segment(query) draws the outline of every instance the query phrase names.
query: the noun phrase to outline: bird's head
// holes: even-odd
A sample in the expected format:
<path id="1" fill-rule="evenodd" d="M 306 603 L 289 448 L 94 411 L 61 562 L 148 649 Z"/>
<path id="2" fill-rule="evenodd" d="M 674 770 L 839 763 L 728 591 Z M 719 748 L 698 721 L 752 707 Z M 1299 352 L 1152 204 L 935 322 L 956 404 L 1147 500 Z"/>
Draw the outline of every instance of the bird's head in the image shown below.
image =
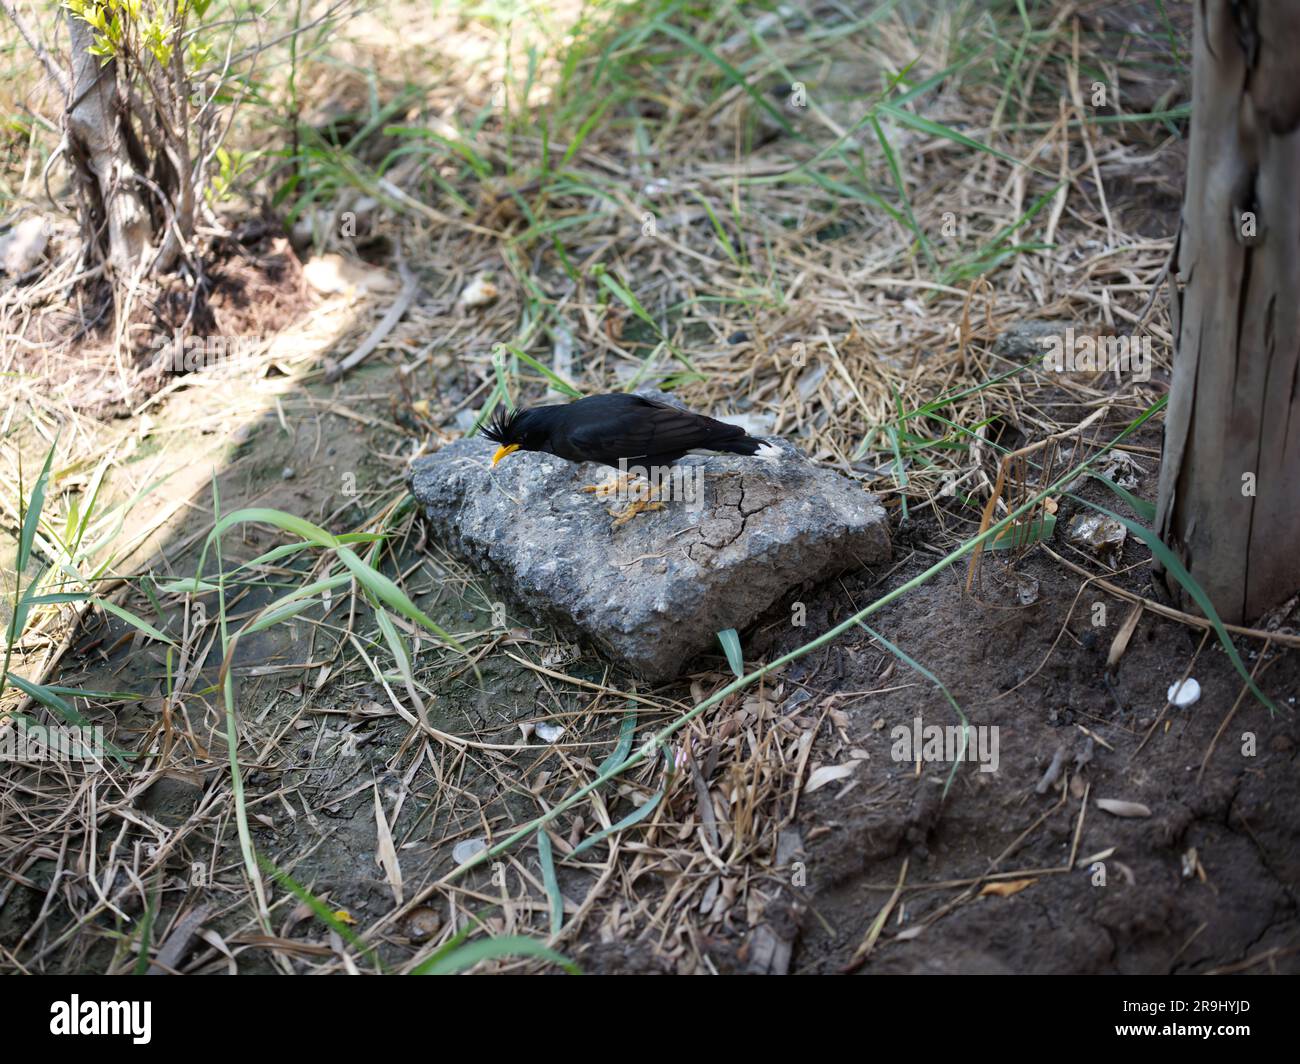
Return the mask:
<path id="1" fill-rule="evenodd" d="M 518 450 L 538 451 L 543 449 L 546 441 L 546 434 L 536 415 L 537 411 L 520 408 L 510 411 L 499 411 L 482 431 L 483 436 L 500 445 L 492 460 L 493 467 L 503 458 Z"/>

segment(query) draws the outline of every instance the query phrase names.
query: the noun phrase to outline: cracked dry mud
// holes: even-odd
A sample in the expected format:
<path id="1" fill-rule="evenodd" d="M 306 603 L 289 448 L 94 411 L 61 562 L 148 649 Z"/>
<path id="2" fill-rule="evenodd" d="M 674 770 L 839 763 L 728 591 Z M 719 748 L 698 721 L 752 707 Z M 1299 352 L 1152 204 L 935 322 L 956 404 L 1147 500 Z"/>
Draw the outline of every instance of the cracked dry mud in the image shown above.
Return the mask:
<path id="1" fill-rule="evenodd" d="M 669 496 L 665 509 L 640 515 L 624 526 L 613 528 L 607 505 L 580 490 L 609 471 L 594 465 L 576 465 L 550 455 L 520 452 L 491 469 L 492 443 L 467 438 L 413 464 L 410 484 L 439 538 L 494 578 L 495 585 L 520 605 L 571 630 L 652 682 L 674 678 L 702 651 L 716 647 L 716 632 L 747 625 L 793 588 L 849 569 L 869 567 L 889 558 L 887 519 L 876 498 L 834 471 L 816 465 L 787 443 L 777 441 L 779 456 L 768 459 L 727 456 L 687 458 L 679 465 L 690 478 L 703 470 L 703 500 Z"/>

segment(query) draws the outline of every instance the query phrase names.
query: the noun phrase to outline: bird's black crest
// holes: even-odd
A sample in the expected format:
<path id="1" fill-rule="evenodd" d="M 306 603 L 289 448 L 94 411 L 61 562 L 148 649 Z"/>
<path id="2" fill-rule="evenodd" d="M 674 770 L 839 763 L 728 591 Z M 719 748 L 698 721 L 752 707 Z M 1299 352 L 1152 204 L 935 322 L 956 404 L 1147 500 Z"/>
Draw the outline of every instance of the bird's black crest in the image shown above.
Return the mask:
<path id="1" fill-rule="evenodd" d="M 515 441 L 515 432 L 519 419 L 523 412 L 523 407 L 508 411 L 501 409 L 495 414 L 490 423 L 482 429 L 482 436 L 503 446 Z"/>

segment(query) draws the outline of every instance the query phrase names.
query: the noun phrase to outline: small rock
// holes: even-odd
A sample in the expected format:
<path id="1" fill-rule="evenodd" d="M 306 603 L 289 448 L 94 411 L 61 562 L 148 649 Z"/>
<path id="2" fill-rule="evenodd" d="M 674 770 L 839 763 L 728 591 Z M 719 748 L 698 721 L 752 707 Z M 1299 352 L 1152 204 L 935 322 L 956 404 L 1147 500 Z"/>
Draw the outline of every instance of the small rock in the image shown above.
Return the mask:
<path id="1" fill-rule="evenodd" d="M 41 260 L 48 244 L 50 228 L 46 220 L 37 214 L 25 218 L 9 233 L 0 238 L 0 260 L 6 273 L 13 277 L 21 276 L 36 266 Z"/>
<path id="2" fill-rule="evenodd" d="M 1113 564 L 1117 560 L 1127 535 L 1126 527 L 1118 521 L 1100 514 L 1087 513 L 1076 515 L 1071 524 L 1068 536 L 1070 542 L 1077 546 L 1090 552 L 1104 560 L 1111 559 Z"/>
<path id="3" fill-rule="evenodd" d="M 477 275 L 470 281 L 460 295 L 458 302 L 463 308 L 474 308 L 484 306 L 494 301 L 499 296 L 499 290 L 493 279 L 492 274 L 484 272 Z"/>
<path id="4" fill-rule="evenodd" d="M 1104 467 L 1100 471 L 1103 476 L 1125 489 L 1137 488 L 1139 481 L 1139 475 L 1143 472 L 1142 468 L 1133 456 L 1123 451 L 1117 450 L 1111 452 Z"/>
<path id="5" fill-rule="evenodd" d="M 404 929 L 409 940 L 413 942 L 424 942 L 433 937 L 441 927 L 442 922 L 440 914 L 435 910 L 426 906 L 422 906 L 413 910 L 404 920 Z"/>
<path id="6" fill-rule="evenodd" d="M 453 849 L 452 858 L 456 865 L 465 863 L 488 849 L 486 842 L 481 838 L 473 838 L 460 841 Z"/>
<path id="7" fill-rule="evenodd" d="M 1039 596 L 1039 580 L 1027 574 L 1019 574 L 1015 575 L 1017 597 L 1022 606 L 1028 606 L 1037 601 Z"/>
<path id="8" fill-rule="evenodd" d="M 1030 321 L 1016 324 L 999 335 L 993 347 L 994 355 L 1014 361 L 1027 360 L 1040 361 L 1048 350 L 1048 340 L 1065 336 L 1066 330 L 1072 326 L 1071 322 L 1050 322 Z"/>
<path id="9" fill-rule="evenodd" d="M 535 726 L 534 730 L 536 735 L 542 740 L 547 743 L 554 743 L 560 739 L 564 733 L 563 727 L 546 722 L 538 722 Z"/>

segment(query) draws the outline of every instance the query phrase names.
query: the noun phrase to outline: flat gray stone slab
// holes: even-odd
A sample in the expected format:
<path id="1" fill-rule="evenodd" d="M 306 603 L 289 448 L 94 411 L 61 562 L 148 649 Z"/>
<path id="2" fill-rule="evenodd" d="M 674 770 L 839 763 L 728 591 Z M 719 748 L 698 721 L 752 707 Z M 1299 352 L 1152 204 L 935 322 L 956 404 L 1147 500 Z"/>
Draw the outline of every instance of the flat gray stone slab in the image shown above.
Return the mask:
<path id="1" fill-rule="evenodd" d="M 786 442 L 771 440 L 779 455 L 766 459 L 737 456 L 688 457 L 680 463 L 684 485 L 692 488 L 703 471 L 703 491 L 670 500 L 664 510 L 644 513 L 615 529 L 608 509 L 626 503 L 580 492 L 583 485 L 605 482 L 615 471 L 593 464 L 576 465 L 550 455 L 517 451 L 491 469 L 494 443 L 465 438 L 413 463 L 408 475 L 412 491 L 442 542 L 494 578 L 495 587 L 538 615 L 591 642 L 611 658 L 656 683 L 678 676 L 699 652 L 719 649 L 715 633 L 727 628 L 743 629 L 796 585 L 886 561 L 891 553 L 886 514 L 875 497 L 834 471 L 817 466 Z"/>

